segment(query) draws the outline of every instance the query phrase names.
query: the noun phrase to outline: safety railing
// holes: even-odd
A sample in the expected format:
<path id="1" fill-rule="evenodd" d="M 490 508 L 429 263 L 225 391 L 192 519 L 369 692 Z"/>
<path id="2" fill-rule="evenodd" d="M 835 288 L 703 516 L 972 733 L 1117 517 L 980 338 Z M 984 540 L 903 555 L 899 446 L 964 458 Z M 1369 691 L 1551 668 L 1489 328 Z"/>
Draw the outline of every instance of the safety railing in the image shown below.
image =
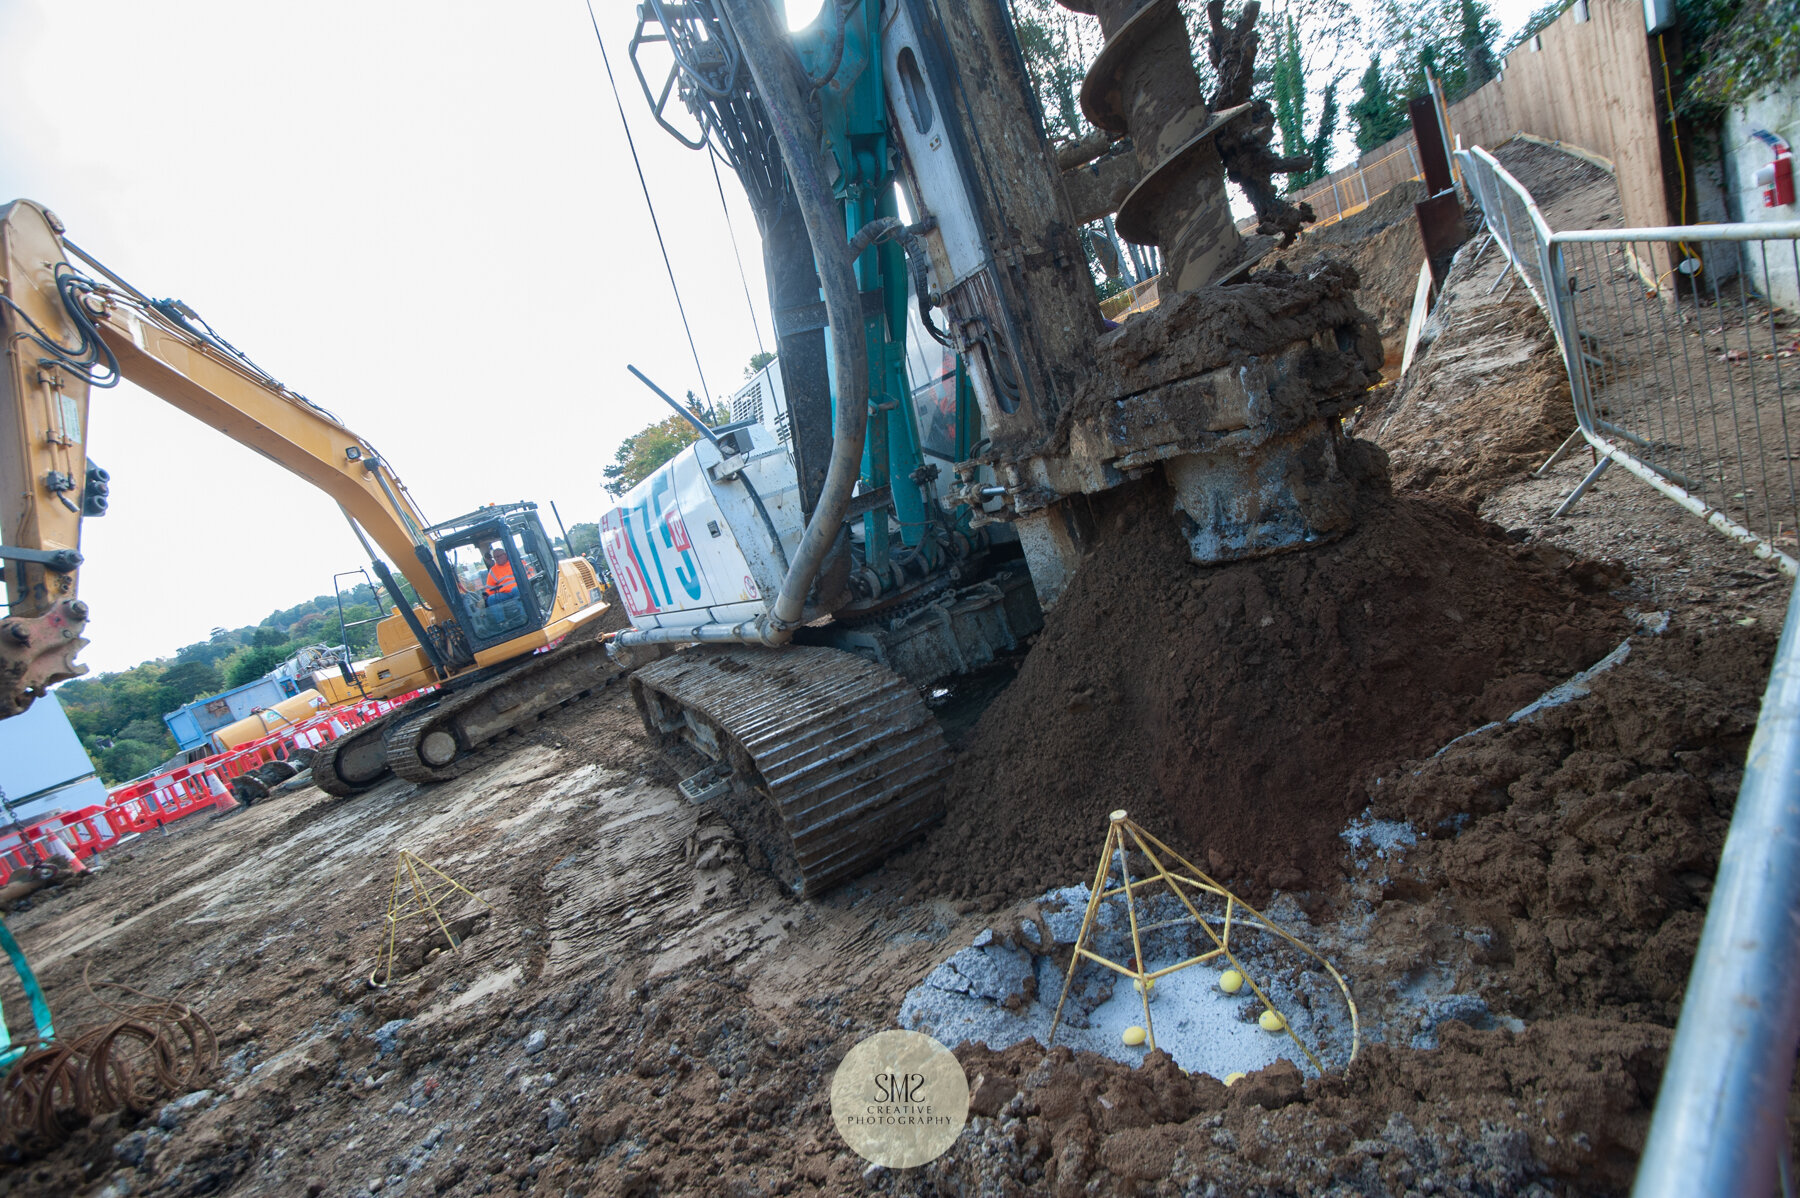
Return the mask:
<path id="1" fill-rule="evenodd" d="M 1767 296 L 1800 287 L 1800 222 L 1554 232 L 1523 187 L 1484 149 L 1457 152 L 1471 198 L 1480 203 L 1487 229 L 1551 321 L 1568 372 L 1578 430 L 1543 469 L 1585 440 L 1600 461 L 1557 511 L 1560 516 L 1614 462 L 1793 575 L 1797 531 L 1794 437 L 1800 431 L 1800 327 Z M 1701 1194 L 1761 1194 L 1794 1192 L 1787 1146 L 1787 1100 L 1800 1033 L 1800 665 L 1800 589 L 1795 590 L 1767 689 L 1633 1193 L 1638 1198 Z"/>
<path id="2" fill-rule="evenodd" d="M 110 789 L 106 804 L 45 816 L 22 827 L 0 831 L 0 886 L 16 871 L 31 868 L 52 850 L 83 860 L 129 837 L 162 828 L 197 812 L 229 809 L 232 781 L 275 760 L 287 760 L 299 750 L 313 749 L 430 691 L 430 686 L 390 699 L 364 700 L 325 711 L 225 752 Z"/>
<path id="3" fill-rule="evenodd" d="M 1470 192 L 1482 207 L 1485 225 L 1552 324 L 1570 380 L 1577 431 L 1544 469 L 1584 440 L 1599 454 L 1598 462 L 1555 512 L 1562 516 L 1614 462 L 1792 576 L 1800 565 L 1800 487 L 1794 461 L 1800 445 L 1800 409 L 1790 415 L 1789 406 L 1800 400 L 1800 324 L 1767 296 L 1800 285 L 1800 222 L 1552 231 L 1525 189 L 1480 147 L 1458 154 Z"/>
<path id="4" fill-rule="evenodd" d="M 1787 1130 L 1788 1097 L 1800 1033 L 1800 805 L 1800 588 L 1792 596 L 1714 885 L 1633 1191 L 1634 1198 L 1688 1198 L 1693 1195 L 1762 1195 L 1795 1193 Z"/>
<path id="5" fill-rule="evenodd" d="M 1538 305 L 1548 311 L 1542 284 L 1544 255 L 1553 233 L 1529 193 L 1494 158 L 1478 146 L 1469 151 L 1455 151 L 1465 186 L 1471 199 L 1480 206 L 1486 228 Z M 1552 330 L 1561 333 L 1553 319 Z"/>

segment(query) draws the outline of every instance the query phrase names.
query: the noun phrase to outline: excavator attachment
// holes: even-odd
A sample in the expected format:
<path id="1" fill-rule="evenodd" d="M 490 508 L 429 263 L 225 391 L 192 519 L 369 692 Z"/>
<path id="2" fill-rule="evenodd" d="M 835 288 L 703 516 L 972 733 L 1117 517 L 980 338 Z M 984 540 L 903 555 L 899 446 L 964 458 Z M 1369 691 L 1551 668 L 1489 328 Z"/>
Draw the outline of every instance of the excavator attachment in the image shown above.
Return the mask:
<path id="1" fill-rule="evenodd" d="M 734 827 L 765 854 L 775 874 L 798 896 L 810 897 L 873 867 L 940 819 L 951 758 L 941 730 L 914 687 L 885 667 L 841 651 L 817 647 L 766 648 L 734 645 L 693 649 L 639 668 L 631 676 L 631 688 L 646 725 L 670 747 L 686 745 L 730 773 L 730 785 L 718 802 Z"/>
<path id="2" fill-rule="evenodd" d="M 41 616 L 10 618 L 0 622 L 0 719 L 22 713 L 54 683 L 85 674 L 88 667 L 73 660 L 88 643 L 82 636 L 88 617 L 87 605 L 79 600 L 60 600 Z"/>

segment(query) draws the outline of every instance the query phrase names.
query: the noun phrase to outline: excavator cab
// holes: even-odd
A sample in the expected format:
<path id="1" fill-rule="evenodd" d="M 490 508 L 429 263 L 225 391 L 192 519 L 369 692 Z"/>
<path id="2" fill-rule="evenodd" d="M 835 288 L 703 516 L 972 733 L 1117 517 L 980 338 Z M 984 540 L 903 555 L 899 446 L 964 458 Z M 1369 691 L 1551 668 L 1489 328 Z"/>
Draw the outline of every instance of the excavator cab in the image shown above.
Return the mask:
<path id="1" fill-rule="evenodd" d="M 556 558 L 533 502 L 489 506 L 426 530 L 435 551 L 434 565 L 455 608 L 455 620 L 476 652 L 538 630 L 551 621 L 557 587 Z"/>

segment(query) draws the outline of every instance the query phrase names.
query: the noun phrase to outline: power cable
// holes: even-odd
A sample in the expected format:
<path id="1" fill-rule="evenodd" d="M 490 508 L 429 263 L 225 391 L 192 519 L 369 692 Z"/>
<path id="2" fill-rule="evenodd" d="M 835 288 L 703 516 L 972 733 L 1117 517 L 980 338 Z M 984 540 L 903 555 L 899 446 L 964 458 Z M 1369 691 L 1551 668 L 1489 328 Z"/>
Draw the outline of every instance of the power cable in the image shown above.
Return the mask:
<path id="1" fill-rule="evenodd" d="M 592 0 L 585 0 L 605 69 L 650 216 L 690 349 L 709 408 L 712 402 L 710 388 L 707 382 L 667 251 L 665 242 L 624 110 L 592 5 Z"/>
<path id="2" fill-rule="evenodd" d="M 766 352 L 760 333 L 760 327 L 748 284 L 747 277 L 723 192 L 714 154 L 709 151 L 707 158 L 711 167 L 730 239 L 734 249 L 734 259 L 737 264 L 756 338 L 759 354 Z"/>

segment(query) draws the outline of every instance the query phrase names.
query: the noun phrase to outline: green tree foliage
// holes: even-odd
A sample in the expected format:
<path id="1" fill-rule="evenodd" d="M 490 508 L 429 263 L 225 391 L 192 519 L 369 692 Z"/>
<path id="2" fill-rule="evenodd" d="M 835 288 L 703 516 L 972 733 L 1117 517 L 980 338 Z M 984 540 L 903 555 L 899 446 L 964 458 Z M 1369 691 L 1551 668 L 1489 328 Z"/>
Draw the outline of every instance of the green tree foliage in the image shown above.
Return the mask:
<path id="1" fill-rule="evenodd" d="M 198 697 L 215 693 L 223 688 L 223 677 L 216 665 L 206 661 L 178 661 L 163 671 L 159 680 L 161 689 L 159 703 L 163 712 L 173 711 Z"/>
<path id="2" fill-rule="evenodd" d="M 1500 30 L 1483 0 L 1377 0 L 1375 11 L 1376 41 L 1383 49 L 1362 76 L 1360 98 L 1349 109 L 1359 149 L 1366 153 L 1404 131 L 1408 123 L 1407 102 L 1428 92 L 1427 74 L 1435 76 L 1452 102 L 1497 76 L 1500 62 L 1492 48 Z M 1538 11 L 1552 19 L 1569 0 L 1559 0 Z"/>
<path id="3" fill-rule="evenodd" d="M 698 438 L 698 433 L 687 419 L 679 415 L 671 415 L 626 438 L 615 453 L 615 462 L 602 468 L 604 490 L 619 498 Z"/>
<path id="4" fill-rule="evenodd" d="M 129 739 L 116 741 L 96 755 L 90 754 L 101 781 L 110 786 L 125 782 L 154 770 L 174 753 L 175 745 L 164 733 L 166 748 Z"/>
<path id="5" fill-rule="evenodd" d="M 1458 94 L 1466 94 L 1492 80 L 1498 73 L 1498 65 L 1491 46 L 1499 31 L 1498 22 L 1491 18 L 1483 0 L 1458 0 L 1458 45 L 1462 75 L 1453 90 Z M 1451 83 L 1445 83 L 1446 88 L 1451 90 Z"/>
<path id="6" fill-rule="evenodd" d="M 1020 49 L 1033 83 L 1046 131 L 1055 143 L 1073 143 L 1093 131 L 1080 110 L 1078 96 L 1082 79 L 1099 47 L 1099 39 L 1083 27 L 1083 20 L 1090 26 L 1098 24 L 1056 4 L 1037 0 L 1027 0 L 1017 7 L 1015 29 Z"/>
<path id="7" fill-rule="evenodd" d="M 567 530 L 569 551 L 575 555 L 583 555 L 599 547 L 599 537 L 598 524 L 593 522 L 571 524 Z"/>
<path id="8" fill-rule="evenodd" d="M 343 615 L 345 627 L 342 637 L 354 660 L 376 655 L 377 649 L 377 623 L 371 622 L 390 613 L 386 610 L 378 610 L 373 603 L 346 604 Z M 335 621 L 332 636 L 337 637 Z"/>
<path id="9" fill-rule="evenodd" d="M 259 625 L 216 632 L 209 640 L 182 647 L 171 658 L 141 663 L 127 670 L 72 680 L 57 687 L 57 696 L 100 775 L 108 785 L 123 782 L 161 765 L 178 751 L 161 717 L 184 705 L 261 676 L 303 645 L 338 641 L 337 597 L 323 594 L 296 606 L 276 611 Z M 345 592 L 346 618 L 351 621 L 376 617 L 375 595 L 366 584 Z M 375 624 L 350 629 L 349 643 L 355 656 L 371 656 L 375 647 Z"/>
<path id="10" fill-rule="evenodd" d="M 773 352 L 761 351 L 751 356 L 744 370 L 744 377 L 746 381 L 753 379 L 756 375 L 774 361 L 776 356 Z"/>
<path id="11" fill-rule="evenodd" d="M 1791 0 L 1677 0 L 1689 52 L 1684 63 L 1681 107 L 1689 116 L 1716 120 L 1727 109 L 1749 103 L 1784 82 L 1791 87 L 1800 76 L 1800 7 Z"/>
<path id="12" fill-rule="evenodd" d="M 1288 189 L 1293 192 L 1328 174 L 1332 139 L 1335 134 L 1339 108 L 1336 96 L 1337 81 L 1334 77 L 1323 86 L 1318 124 L 1310 138 L 1306 132 L 1306 114 L 1309 86 L 1309 77 L 1302 51 L 1302 32 L 1291 15 L 1279 28 L 1274 41 L 1275 50 L 1270 70 L 1271 99 L 1285 155 L 1310 154 L 1313 162 L 1307 170 L 1288 174 Z"/>
<path id="13" fill-rule="evenodd" d="M 279 666 L 292 652 L 292 647 L 285 642 L 277 644 L 247 647 L 228 661 L 225 671 L 225 678 L 227 689 L 244 685 L 255 681 Z"/>
<path id="14" fill-rule="evenodd" d="M 1398 102 L 1382 72 L 1380 54 L 1375 54 L 1361 79 L 1361 95 L 1346 111 L 1356 127 L 1355 143 L 1359 152 L 1365 153 L 1400 135 L 1408 126 L 1408 117 L 1404 104 Z"/>

